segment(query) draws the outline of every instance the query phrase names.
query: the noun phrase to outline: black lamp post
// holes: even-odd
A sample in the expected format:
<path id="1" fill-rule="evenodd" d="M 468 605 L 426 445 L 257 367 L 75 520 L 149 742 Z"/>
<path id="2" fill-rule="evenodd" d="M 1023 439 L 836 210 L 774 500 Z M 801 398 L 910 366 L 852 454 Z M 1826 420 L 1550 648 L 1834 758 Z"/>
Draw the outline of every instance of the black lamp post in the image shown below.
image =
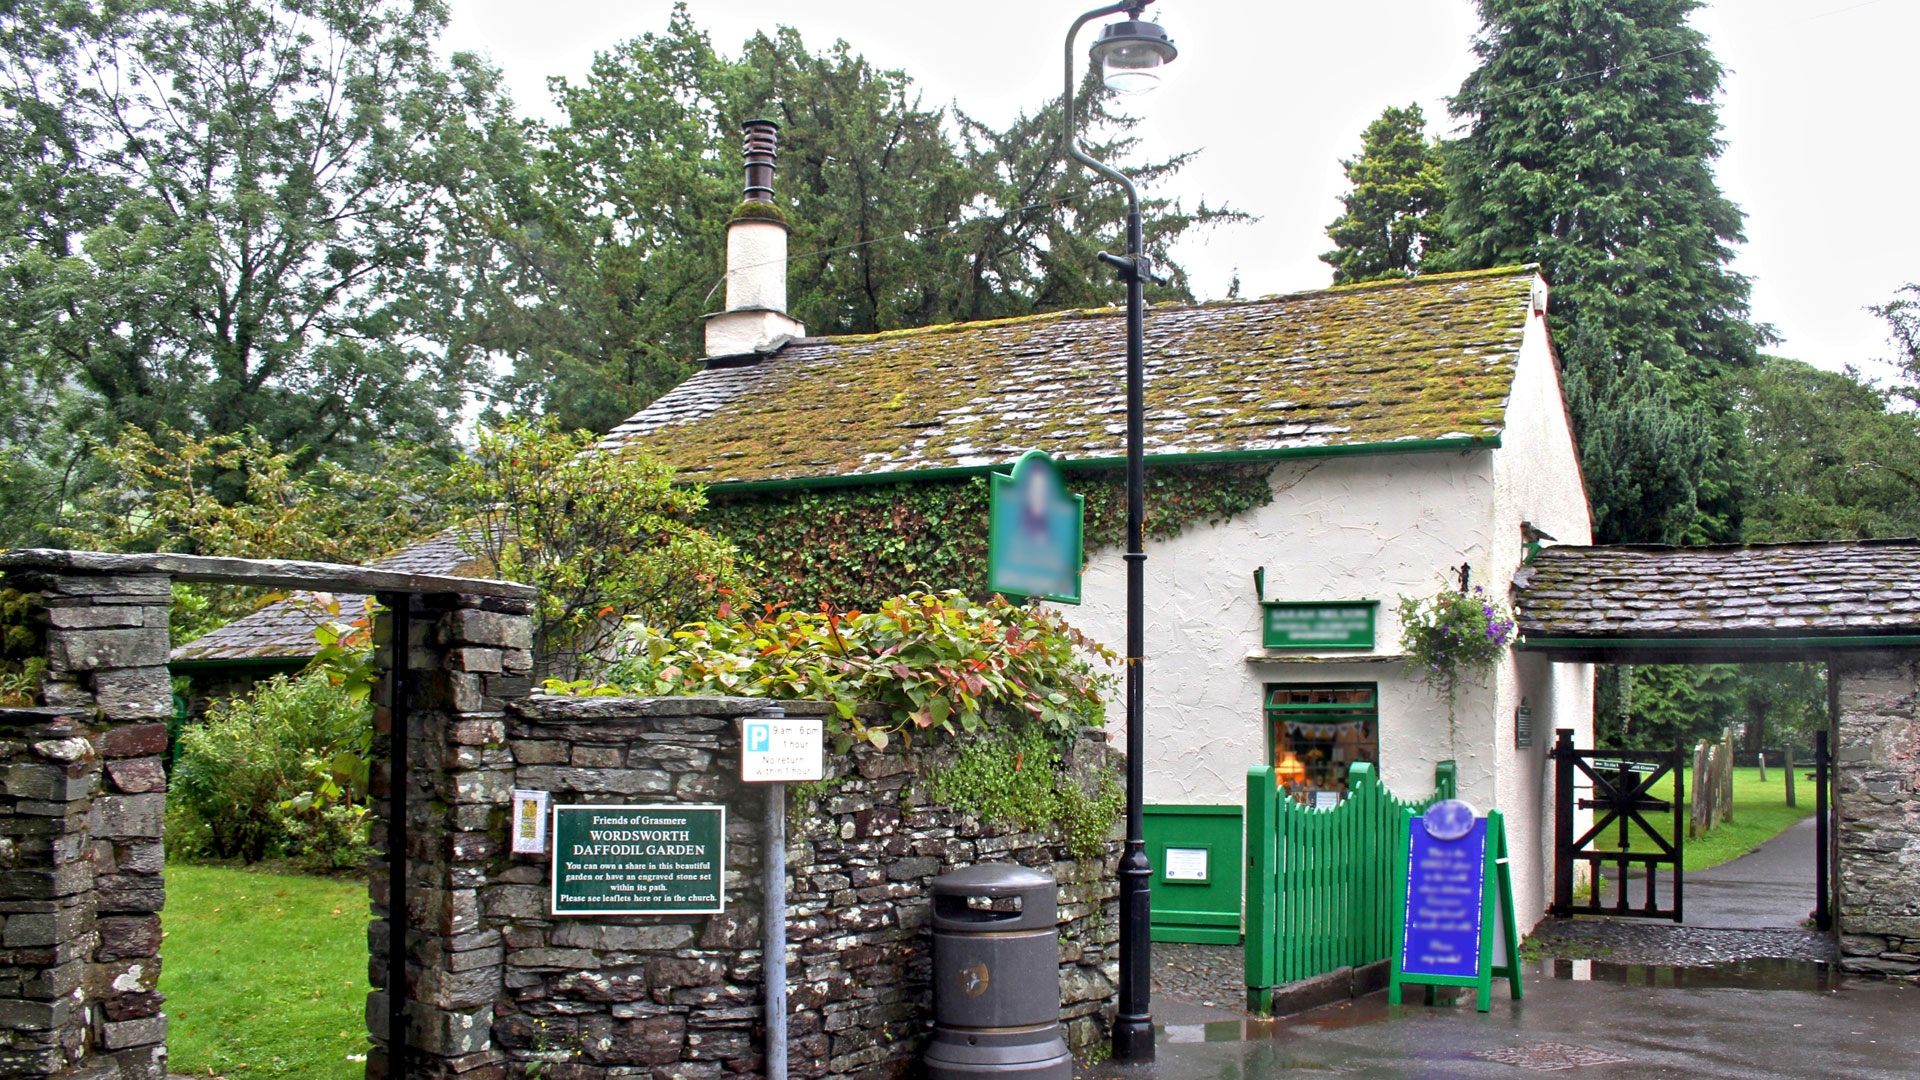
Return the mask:
<path id="1" fill-rule="evenodd" d="M 1144 422 L 1143 293 L 1145 281 L 1153 278 L 1150 262 L 1143 255 L 1142 222 L 1136 186 L 1122 173 L 1094 159 L 1079 146 L 1075 133 L 1074 40 L 1081 28 L 1092 19 L 1125 12 L 1129 18 L 1107 25 L 1090 51 L 1090 60 L 1100 66 L 1107 86 L 1121 93 L 1140 93 L 1158 85 L 1159 68 L 1178 54 L 1162 28 L 1139 17 L 1151 0 L 1111 4 L 1083 14 L 1071 25 L 1065 48 L 1064 147 L 1073 160 L 1121 186 L 1128 199 L 1126 256 L 1099 253 L 1100 259 L 1113 267 L 1127 286 L 1127 485 L 1126 540 L 1127 592 L 1126 693 L 1127 741 L 1126 842 L 1119 868 L 1120 950 L 1119 1008 L 1113 1031 L 1113 1057 L 1123 1061 L 1144 1061 L 1153 1058 L 1154 1040 L 1150 1010 L 1150 866 L 1144 850 L 1143 823 L 1144 689 L 1143 652 L 1144 545 Z"/>

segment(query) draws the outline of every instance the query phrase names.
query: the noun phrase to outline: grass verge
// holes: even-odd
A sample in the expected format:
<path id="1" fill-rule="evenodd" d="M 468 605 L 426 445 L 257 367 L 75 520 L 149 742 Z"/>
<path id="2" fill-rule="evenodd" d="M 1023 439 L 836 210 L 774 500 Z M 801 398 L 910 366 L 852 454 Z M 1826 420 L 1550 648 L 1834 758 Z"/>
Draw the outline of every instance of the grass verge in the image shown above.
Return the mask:
<path id="1" fill-rule="evenodd" d="M 1710 830 L 1705 836 L 1686 839 L 1683 854 L 1684 871 L 1698 871 L 1715 867 L 1747 854 L 1813 812 L 1814 784 L 1805 777 L 1809 769 L 1802 764 L 1796 782 L 1797 807 L 1785 806 L 1785 779 L 1781 768 L 1769 767 L 1766 782 L 1760 781 L 1757 767 L 1736 767 L 1733 771 L 1733 819 Z M 1595 841 L 1600 850 L 1617 850 L 1619 832 L 1614 827 Z M 1672 799 L 1672 777 L 1664 777 L 1649 791 L 1655 798 Z M 1669 840 L 1670 819 L 1663 815 L 1652 820 Z M 1651 849 L 1651 843 L 1639 836 L 1635 827 L 1634 850 Z M 1689 768 L 1686 787 L 1690 806 L 1695 787 Z M 1687 817 L 1682 811 L 1683 829 Z"/>
<path id="2" fill-rule="evenodd" d="M 173 863 L 168 865 L 161 989 L 168 999 L 170 1072 L 197 1077 L 260 1078 L 298 1077 L 310 1080 L 359 1080 L 364 1076 L 368 901 L 365 880 L 324 878 L 226 867 Z"/>

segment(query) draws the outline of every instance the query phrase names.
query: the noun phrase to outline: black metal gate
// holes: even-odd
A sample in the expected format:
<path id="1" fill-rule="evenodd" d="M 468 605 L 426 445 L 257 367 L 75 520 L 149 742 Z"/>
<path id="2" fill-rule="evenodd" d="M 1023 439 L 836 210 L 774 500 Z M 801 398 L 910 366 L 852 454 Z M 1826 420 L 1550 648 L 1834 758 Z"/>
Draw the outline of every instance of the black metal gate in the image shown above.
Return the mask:
<path id="1" fill-rule="evenodd" d="M 1552 756 L 1555 761 L 1555 864 L 1553 901 L 1548 913 L 1562 917 L 1587 914 L 1682 920 L 1685 781 L 1682 752 L 1606 751 L 1574 748 L 1571 729 L 1559 729 Z M 1575 903 L 1576 866 L 1587 864 L 1592 893 L 1585 903 Z M 1648 814 L 1671 814 L 1670 841 L 1648 820 Z M 1650 790 L 1666 776 L 1672 776 L 1672 799 L 1655 798 Z M 1662 868 L 1671 868 L 1669 903 L 1662 905 L 1659 886 Z M 1576 835 L 1576 810 L 1595 810 L 1591 826 Z M 1577 778 L 1582 775 L 1592 784 L 1592 797 L 1575 799 Z M 1602 902 L 1607 867 L 1612 867 L 1612 903 Z M 1637 905 L 1631 898 L 1637 868 L 1644 896 Z M 1612 851 L 1597 846 L 1611 834 Z"/>

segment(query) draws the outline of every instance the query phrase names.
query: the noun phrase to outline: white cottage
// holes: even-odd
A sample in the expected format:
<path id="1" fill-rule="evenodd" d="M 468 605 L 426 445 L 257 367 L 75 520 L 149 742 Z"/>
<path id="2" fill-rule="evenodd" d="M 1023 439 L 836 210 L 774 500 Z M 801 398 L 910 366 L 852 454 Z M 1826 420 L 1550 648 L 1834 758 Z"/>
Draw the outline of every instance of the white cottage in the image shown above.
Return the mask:
<path id="1" fill-rule="evenodd" d="M 1150 852 L 1156 864 L 1156 937 L 1179 940 L 1237 941 L 1240 927 L 1240 810 L 1249 766 L 1283 764 L 1299 799 L 1338 799 L 1351 763 L 1375 762 L 1389 790 L 1414 798 L 1432 791 L 1437 761 L 1456 760 L 1459 796 L 1508 815 L 1519 921 L 1527 929 L 1544 911 L 1551 852 L 1548 748 L 1554 727 L 1573 727 L 1584 745 L 1591 727 L 1591 670 L 1507 656 L 1484 684 L 1462 687 L 1451 725 L 1444 697 L 1411 677 L 1399 654 L 1398 598 L 1432 593 L 1467 573 L 1501 600 L 1536 534 L 1579 545 L 1591 540 L 1587 504 L 1546 321 L 1548 287 L 1530 267 L 1513 267 L 1264 298 L 1151 309 L 1146 322 L 1148 469 L 1234 463 L 1267 469 L 1274 498 L 1262 507 L 1147 544 L 1146 765 Z M 733 263 L 727 294 L 751 299 L 710 321 L 705 369 L 611 432 L 602 447 L 644 446 L 719 498 L 804 487 L 948 482 L 1008 468 L 1026 450 L 1048 451 L 1072 478 L 1119 467 L 1124 453 L 1124 315 L 1110 308 L 847 337 L 812 337 L 783 313 L 782 223 L 743 216 L 729 248 L 764 256 Z M 1119 549 L 1090 550 L 1076 625 L 1104 642 L 1124 641 L 1124 567 Z M 1167 844 L 1206 851 L 1203 887 L 1183 892 L 1165 877 Z M 1275 648 L 1268 624 L 1297 634 Z"/>

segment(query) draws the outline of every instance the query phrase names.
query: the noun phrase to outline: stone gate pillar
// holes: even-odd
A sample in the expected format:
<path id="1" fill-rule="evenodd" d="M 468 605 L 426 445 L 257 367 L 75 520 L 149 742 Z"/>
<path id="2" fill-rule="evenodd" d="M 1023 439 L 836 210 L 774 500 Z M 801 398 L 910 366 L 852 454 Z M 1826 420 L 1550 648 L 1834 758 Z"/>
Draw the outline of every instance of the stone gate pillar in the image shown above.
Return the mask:
<path id="1" fill-rule="evenodd" d="M 1837 740 L 1834 747 L 1837 814 L 1837 921 L 1843 968 L 1852 971 L 1920 976 L 1920 655 L 1910 652 L 1883 651 L 1836 654 L 1829 669 L 1838 682 L 1839 711 Z"/>
<path id="2" fill-rule="evenodd" d="M 507 748 L 505 703 L 529 695 L 532 635 L 529 600 L 431 594 L 412 597 L 407 647 L 396 648 L 393 615 L 385 612 L 376 619 L 375 634 L 383 667 L 404 661 L 409 673 L 407 790 L 407 989 L 409 1078 L 488 1080 L 504 1076 L 503 1060 L 492 1042 L 493 1007 L 503 990 L 505 951 L 501 933 L 482 924 L 479 893 L 504 855 L 514 760 Z M 369 1029 L 377 1046 L 369 1054 L 367 1076 L 374 1080 L 390 1075 L 387 992 L 390 948 L 390 900 L 387 874 L 378 865 L 371 881 Z M 376 846 L 386 851 L 393 779 L 389 750 L 395 713 L 387 682 L 380 688 L 375 715 L 376 755 L 373 784 Z"/>
<path id="3" fill-rule="evenodd" d="M 28 629 L 43 642 L 47 669 L 40 708 L 0 710 L 0 756 L 4 756 L 4 794 L 0 794 L 0 1076 L 164 1080 L 166 1023 L 158 991 L 165 779 L 162 764 L 172 703 L 167 664 L 171 579 L 159 573 L 99 573 L 9 568 L 4 584 L 28 595 Z"/>

